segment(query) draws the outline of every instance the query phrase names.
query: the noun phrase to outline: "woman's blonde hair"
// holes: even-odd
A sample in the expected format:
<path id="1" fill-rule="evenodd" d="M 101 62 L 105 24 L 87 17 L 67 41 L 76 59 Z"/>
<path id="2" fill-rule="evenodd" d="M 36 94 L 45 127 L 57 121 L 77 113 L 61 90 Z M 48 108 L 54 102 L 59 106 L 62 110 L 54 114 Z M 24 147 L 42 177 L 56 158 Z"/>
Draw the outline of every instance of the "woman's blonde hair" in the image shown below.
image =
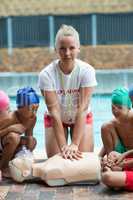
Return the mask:
<path id="1" fill-rule="evenodd" d="M 76 30 L 76 29 L 69 25 L 67 25 L 63 24 L 58 31 L 55 38 L 55 48 L 59 47 L 58 46 L 59 39 L 65 36 L 70 36 L 74 37 L 75 40 L 79 48 L 80 46 L 79 34 Z"/>

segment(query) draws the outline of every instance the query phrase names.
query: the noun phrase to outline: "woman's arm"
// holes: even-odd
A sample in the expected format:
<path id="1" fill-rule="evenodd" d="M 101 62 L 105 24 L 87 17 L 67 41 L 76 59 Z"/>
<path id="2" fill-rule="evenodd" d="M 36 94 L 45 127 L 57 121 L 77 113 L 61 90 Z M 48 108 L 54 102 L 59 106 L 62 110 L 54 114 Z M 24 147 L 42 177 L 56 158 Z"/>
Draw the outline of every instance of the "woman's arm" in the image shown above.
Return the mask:
<path id="1" fill-rule="evenodd" d="M 90 100 L 92 95 L 93 88 L 89 87 L 85 87 L 80 89 L 80 96 L 78 109 L 74 126 L 72 137 L 72 143 L 64 149 L 64 154 L 71 159 L 78 159 L 82 157 L 81 152 L 79 150 L 79 145 L 81 141 L 82 135 L 84 131 L 85 125 L 85 123 L 88 106 L 90 104 Z"/>
<path id="2" fill-rule="evenodd" d="M 62 147 L 67 144 L 65 136 L 64 129 L 62 124 L 60 112 L 60 108 L 56 93 L 55 91 L 41 91 L 43 96 L 45 97 L 46 104 L 49 112 L 53 120 L 53 127 L 55 134 L 55 135 L 57 142 L 58 145 L 60 150 L 62 151 Z"/>
<path id="3" fill-rule="evenodd" d="M 90 103 L 91 98 L 93 90 L 93 87 L 86 87 L 84 88 L 80 88 L 80 94 L 79 105 L 76 117 L 76 119 L 73 132 L 72 139 L 72 143 L 77 144 L 75 145 L 79 146 L 82 136 L 84 128 L 85 128 L 85 121 L 88 107 Z"/>

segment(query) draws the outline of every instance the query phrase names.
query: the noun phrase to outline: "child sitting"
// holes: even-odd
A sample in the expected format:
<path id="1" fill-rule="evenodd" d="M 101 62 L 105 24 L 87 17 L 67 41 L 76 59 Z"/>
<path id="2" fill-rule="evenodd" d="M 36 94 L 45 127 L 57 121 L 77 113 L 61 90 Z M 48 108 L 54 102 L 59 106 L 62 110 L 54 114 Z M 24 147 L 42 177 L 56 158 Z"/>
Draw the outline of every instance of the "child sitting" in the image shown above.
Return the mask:
<path id="1" fill-rule="evenodd" d="M 36 112 L 38 108 L 39 100 L 39 99 L 35 91 L 31 88 L 27 87 L 28 88 L 23 88 L 17 91 L 17 110 L 13 112 L 9 112 L 9 97 L 2 91 L 0 91 L 0 141 L 1 143 L 0 148 L 1 152 L 0 169 L 2 171 L 2 175 L 5 176 L 9 176 L 8 168 L 8 164 L 9 162 L 13 157 L 16 153 L 18 151 L 21 149 L 22 145 L 24 145 L 31 151 L 35 148 L 36 144 L 36 140 L 33 136 L 33 129 L 35 125 L 36 121 Z M 24 136 L 20 135 L 24 134 Z"/>
<path id="2" fill-rule="evenodd" d="M 124 189 L 133 191 L 133 150 L 130 150 L 122 154 L 119 153 L 119 156 L 117 153 L 117 157 L 111 164 L 110 162 L 110 166 L 107 166 L 106 164 L 106 171 L 102 173 L 102 182 L 109 187 L 110 187 L 114 189 Z M 109 155 L 110 158 L 110 154 L 114 153 L 112 151 Z"/>
<path id="3" fill-rule="evenodd" d="M 132 102 L 130 101 L 132 100 L 131 96 L 131 92 L 129 89 L 129 95 L 127 90 L 124 88 L 119 88 L 115 90 L 114 90 L 112 94 L 112 111 L 115 117 L 113 120 L 108 123 L 103 125 L 102 128 L 102 136 L 105 152 L 106 154 L 107 152 L 107 158 L 104 159 L 104 161 L 103 165 L 104 171 L 102 174 L 102 179 L 103 183 L 110 187 L 115 188 L 124 188 L 129 190 L 133 190 L 133 142 L 132 144 L 133 138 L 133 134 L 132 136 L 133 128 L 133 114 L 132 110 L 130 110 Z"/>
<path id="4" fill-rule="evenodd" d="M 132 104 L 128 94 L 128 90 L 127 90 L 124 88 L 116 88 L 112 93 L 112 112 L 114 116 L 114 118 L 110 121 L 106 123 L 103 124 L 101 128 L 101 135 L 104 147 L 105 153 L 106 154 L 108 155 L 111 151 L 116 151 L 120 153 L 122 153 L 130 149 L 133 149 L 133 142 L 132 144 L 133 137 L 133 133 L 132 135 L 133 129 L 133 113 L 131 110 L 131 108 Z"/>

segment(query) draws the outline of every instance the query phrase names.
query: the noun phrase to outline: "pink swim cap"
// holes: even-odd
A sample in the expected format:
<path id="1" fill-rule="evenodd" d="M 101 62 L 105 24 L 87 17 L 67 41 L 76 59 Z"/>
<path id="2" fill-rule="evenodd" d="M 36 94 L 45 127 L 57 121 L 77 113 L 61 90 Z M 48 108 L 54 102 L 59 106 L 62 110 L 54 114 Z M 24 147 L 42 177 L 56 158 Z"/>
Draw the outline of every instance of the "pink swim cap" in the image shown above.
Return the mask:
<path id="1" fill-rule="evenodd" d="M 0 111 L 4 111 L 5 110 L 9 107 L 10 101 L 8 96 L 5 92 L 0 90 Z"/>

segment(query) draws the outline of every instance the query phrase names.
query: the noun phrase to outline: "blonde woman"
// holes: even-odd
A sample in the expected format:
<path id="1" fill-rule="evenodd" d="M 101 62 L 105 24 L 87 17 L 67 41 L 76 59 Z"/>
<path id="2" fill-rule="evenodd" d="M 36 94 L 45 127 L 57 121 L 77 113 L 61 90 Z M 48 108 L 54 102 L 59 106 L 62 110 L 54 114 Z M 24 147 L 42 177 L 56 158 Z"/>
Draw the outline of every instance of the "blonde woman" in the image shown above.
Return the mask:
<path id="1" fill-rule="evenodd" d="M 45 135 L 46 149 L 48 157 L 50 157 L 60 152 L 65 159 L 80 159 L 82 156 L 81 152 L 93 152 L 93 118 L 90 106 L 91 97 L 93 92 L 94 88 L 97 84 L 95 76 L 95 71 L 93 67 L 87 63 L 77 59 L 77 57 L 80 51 L 80 46 L 79 35 L 77 31 L 71 26 L 66 25 L 62 25 L 58 31 L 55 40 L 55 50 L 58 56 L 58 59 L 54 61 L 47 66 L 40 72 L 39 77 L 39 85 L 41 92 L 44 97 L 48 112 L 44 114 Z M 68 143 L 68 135 L 70 132 L 71 141 L 72 142 Z"/>

